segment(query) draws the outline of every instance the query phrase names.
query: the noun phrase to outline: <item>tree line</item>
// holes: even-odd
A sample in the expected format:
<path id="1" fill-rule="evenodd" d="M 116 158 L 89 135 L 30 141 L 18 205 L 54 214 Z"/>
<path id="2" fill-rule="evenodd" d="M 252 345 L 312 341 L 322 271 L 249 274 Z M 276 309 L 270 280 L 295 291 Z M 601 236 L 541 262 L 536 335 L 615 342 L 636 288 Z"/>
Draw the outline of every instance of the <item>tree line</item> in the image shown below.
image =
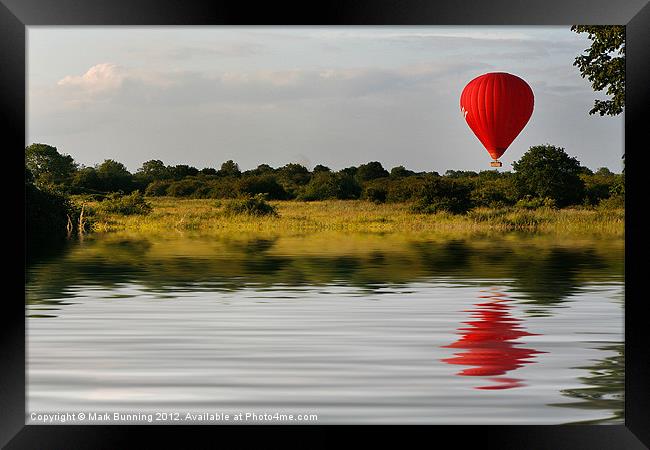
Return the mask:
<path id="1" fill-rule="evenodd" d="M 336 171 L 319 164 L 310 170 L 302 164 L 290 163 L 276 169 L 267 164 L 261 164 L 254 169 L 242 171 L 236 162 L 230 160 L 222 163 L 219 169 L 209 168 L 200 169 L 187 165 L 166 165 L 160 160 L 148 160 L 134 173 L 129 172 L 124 164 L 110 159 L 91 167 L 79 166 L 71 156 L 59 153 L 56 147 L 45 144 L 33 144 L 25 148 L 26 175 L 38 188 L 65 194 L 85 194 L 99 200 L 112 193 L 129 194 L 137 190 L 149 197 L 166 196 L 182 198 L 232 198 L 262 194 L 269 200 L 294 200 L 362 199 L 378 202 L 413 202 L 423 213 L 444 210 L 455 213 L 462 213 L 474 207 L 500 207 L 516 205 L 568 207 L 576 205 L 595 206 L 603 202 L 622 207 L 624 195 L 624 174 L 616 174 L 604 167 L 594 171 L 582 165 L 562 148 L 551 145 L 533 146 L 519 160 L 513 163 L 513 172 L 490 170 L 480 171 L 448 170 L 442 175 L 436 172 L 416 172 L 401 166 L 386 170 L 380 162 L 374 161 Z"/>

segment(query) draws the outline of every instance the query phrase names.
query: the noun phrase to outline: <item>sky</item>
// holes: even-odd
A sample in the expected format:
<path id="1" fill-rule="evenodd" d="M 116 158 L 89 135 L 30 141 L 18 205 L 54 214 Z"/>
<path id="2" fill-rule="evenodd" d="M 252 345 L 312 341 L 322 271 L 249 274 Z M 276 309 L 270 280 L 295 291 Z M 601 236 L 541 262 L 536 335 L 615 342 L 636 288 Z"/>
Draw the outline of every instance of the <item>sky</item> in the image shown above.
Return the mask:
<path id="1" fill-rule="evenodd" d="M 335 170 L 376 160 L 388 169 L 400 165 L 415 171 L 488 170 L 491 158 L 465 122 L 459 108 L 460 93 L 469 80 L 488 72 L 509 72 L 526 80 L 535 94 L 535 107 L 530 121 L 500 159 L 506 171 L 533 145 L 556 144 L 589 168 L 607 167 L 616 173 L 622 170 L 624 115 L 613 117 L 588 114 L 596 98 L 606 99 L 603 93 L 595 93 L 573 64 L 575 57 L 591 45 L 586 36 L 573 33 L 568 26 L 376 27 L 49 27 L 29 26 L 27 39 L 28 65 L 27 143 L 48 143 L 87 167 L 109 159 L 118 160 L 134 173 L 146 161 L 157 158 L 168 165 L 187 164 L 199 168 L 219 166 L 232 158 L 244 171 L 265 163 L 277 168 L 293 161 L 311 168 L 320 163 Z"/>

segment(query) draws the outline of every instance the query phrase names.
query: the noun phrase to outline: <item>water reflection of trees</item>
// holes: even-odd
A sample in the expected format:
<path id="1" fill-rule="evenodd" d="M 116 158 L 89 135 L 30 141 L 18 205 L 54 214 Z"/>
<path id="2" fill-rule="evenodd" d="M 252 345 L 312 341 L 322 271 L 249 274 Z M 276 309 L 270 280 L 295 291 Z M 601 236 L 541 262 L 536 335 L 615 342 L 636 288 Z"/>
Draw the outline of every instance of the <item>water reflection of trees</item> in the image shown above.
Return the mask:
<path id="1" fill-rule="evenodd" d="M 551 406 L 607 411 L 611 415 L 603 419 L 581 422 L 585 424 L 622 423 L 624 418 L 624 394 L 625 390 L 624 377 L 625 365 L 624 344 L 622 343 L 600 348 L 600 350 L 617 353 L 613 356 L 610 356 L 597 361 L 591 366 L 575 368 L 589 371 L 590 375 L 578 379 L 588 387 L 561 390 L 562 394 L 578 401 L 568 403 L 551 404 Z"/>
<path id="2" fill-rule="evenodd" d="M 75 244 L 59 257 L 32 266 L 28 271 L 29 299 L 34 302 L 74 295 L 73 289 L 80 286 L 90 286 L 110 289 L 125 284 L 138 284 L 152 290 L 162 291 L 183 288 L 229 291 L 250 287 L 269 288 L 276 286 L 321 286 L 338 284 L 372 290 L 387 286 L 399 287 L 409 283 L 451 278 L 458 283 L 491 283 L 496 279 L 510 285 L 516 297 L 538 309 L 562 303 L 569 296 L 577 292 L 583 284 L 590 281 L 623 276 L 623 248 L 602 250 L 599 240 L 570 246 L 520 241 L 490 242 L 475 240 L 417 241 L 381 241 L 372 248 L 364 249 L 363 244 L 352 249 L 336 247 L 321 251 L 313 246 L 307 252 L 303 247 L 281 244 L 282 238 L 229 239 L 220 238 L 185 239 L 165 241 L 140 237 L 86 239 L 83 243 Z"/>

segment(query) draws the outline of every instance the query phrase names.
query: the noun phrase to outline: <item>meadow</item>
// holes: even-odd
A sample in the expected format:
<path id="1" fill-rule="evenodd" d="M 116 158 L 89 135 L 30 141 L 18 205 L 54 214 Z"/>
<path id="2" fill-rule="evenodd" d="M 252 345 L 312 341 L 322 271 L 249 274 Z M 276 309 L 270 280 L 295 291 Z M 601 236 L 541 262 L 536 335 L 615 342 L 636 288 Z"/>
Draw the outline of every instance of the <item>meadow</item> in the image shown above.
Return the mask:
<path id="1" fill-rule="evenodd" d="M 277 210 L 277 215 L 258 216 L 245 214 L 227 214 L 226 209 L 230 200 L 198 199 L 183 199 L 168 197 L 147 198 L 152 208 L 149 214 L 124 215 L 116 213 L 102 212 L 97 202 L 85 202 L 91 223 L 90 230 L 97 232 L 127 231 L 149 233 L 169 231 L 194 231 L 204 233 L 240 233 L 244 232 L 286 234 L 299 234 L 307 232 L 332 231 L 383 233 L 431 234 L 450 233 L 455 235 L 460 234 L 518 232 L 567 235 L 601 235 L 614 238 L 624 238 L 624 209 L 570 208 L 558 209 L 547 207 L 528 209 L 514 207 L 492 208 L 476 208 L 465 214 L 452 214 L 445 212 L 430 214 L 413 212 L 410 203 L 375 203 L 363 200 L 332 200 L 308 202 L 296 201 L 268 201 Z"/>

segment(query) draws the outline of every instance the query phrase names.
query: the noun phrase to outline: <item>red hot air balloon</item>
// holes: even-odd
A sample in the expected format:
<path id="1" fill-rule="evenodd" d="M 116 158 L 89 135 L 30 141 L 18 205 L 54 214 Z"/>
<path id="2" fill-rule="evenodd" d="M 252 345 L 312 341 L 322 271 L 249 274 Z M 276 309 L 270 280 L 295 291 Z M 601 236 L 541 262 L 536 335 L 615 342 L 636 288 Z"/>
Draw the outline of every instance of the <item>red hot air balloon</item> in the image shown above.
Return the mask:
<path id="1" fill-rule="evenodd" d="M 534 102 L 533 92 L 529 85 L 522 79 L 512 74 L 501 72 L 495 72 L 482 75 L 470 81 L 462 91 L 460 99 L 460 109 L 467 123 L 495 161 L 490 164 L 494 167 L 502 167 L 498 159 L 502 155 L 528 122 L 532 114 Z"/>

